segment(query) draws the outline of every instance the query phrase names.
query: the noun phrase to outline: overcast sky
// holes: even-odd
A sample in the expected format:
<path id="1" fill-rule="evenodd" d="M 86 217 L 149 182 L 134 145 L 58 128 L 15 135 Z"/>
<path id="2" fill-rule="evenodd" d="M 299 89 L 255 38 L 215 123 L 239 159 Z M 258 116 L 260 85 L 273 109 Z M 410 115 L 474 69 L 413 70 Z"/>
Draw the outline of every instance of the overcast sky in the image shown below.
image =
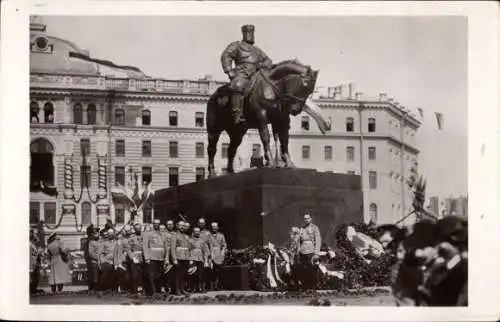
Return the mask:
<path id="1" fill-rule="evenodd" d="M 275 62 L 294 57 L 320 71 L 317 86 L 332 86 L 354 82 L 356 91 L 363 92 L 365 96 L 375 96 L 382 92 L 386 93 L 404 106 L 414 110 L 419 107 L 425 111 L 422 125 L 418 132 L 417 143 L 421 151 L 419 161 L 421 173 L 428 178 L 427 195 L 455 195 L 467 193 L 467 22 L 465 18 L 455 17 L 210 17 L 156 17 L 56 16 L 43 18 L 49 34 L 67 39 L 90 51 L 92 57 L 111 60 L 117 64 L 136 66 L 150 76 L 164 78 L 196 79 L 210 73 L 216 80 L 227 80 L 220 67 L 220 53 L 229 42 L 241 39 L 240 26 L 249 22 L 256 26 L 256 42 Z M 441 132 L 437 128 L 434 112 L 444 113 L 444 128 Z"/>

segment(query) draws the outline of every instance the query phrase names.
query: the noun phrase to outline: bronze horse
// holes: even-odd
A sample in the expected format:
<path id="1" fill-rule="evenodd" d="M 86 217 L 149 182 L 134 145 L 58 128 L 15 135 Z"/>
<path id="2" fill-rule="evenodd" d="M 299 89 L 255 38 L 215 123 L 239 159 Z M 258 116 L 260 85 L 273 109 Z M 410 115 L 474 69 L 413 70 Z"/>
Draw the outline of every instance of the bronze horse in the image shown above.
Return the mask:
<path id="1" fill-rule="evenodd" d="M 230 91 L 227 84 L 220 87 L 211 95 L 207 104 L 207 113 L 206 117 L 208 138 L 208 146 L 207 150 L 209 158 L 208 167 L 209 177 L 215 176 L 214 159 L 217 149 L 217 144 L 222 131 L 226 131 L 231 139 L 228 149 L 228 156 L 227 173 L 234 173 L 233 162 L 238 148 L 248 129 L 258 129 L 264 149 L 265 166 L 271 166 L 270 136 L 267 124 L 271 124 L 275 141 L 279 138 L 282 161 L 285 167 L 294 167 L 288 151 L 290 120 L 290 115 L 295 116 L 304 111 L 312 116 L 316 121 L 322 133 L 330 129 L 330 122 L 323 117 L 320 110 L 308 98 L 314 90 L 317 78 L 318 71 L 312 70 L 310 66 L 306 66 L 295 60 L 287 60 L 275 65 L 268 71 L 260 70 L 253 78 L 245 95 L 244 112 L 246 123 L 236 125 L 232 122 L 230 102 Z"/>

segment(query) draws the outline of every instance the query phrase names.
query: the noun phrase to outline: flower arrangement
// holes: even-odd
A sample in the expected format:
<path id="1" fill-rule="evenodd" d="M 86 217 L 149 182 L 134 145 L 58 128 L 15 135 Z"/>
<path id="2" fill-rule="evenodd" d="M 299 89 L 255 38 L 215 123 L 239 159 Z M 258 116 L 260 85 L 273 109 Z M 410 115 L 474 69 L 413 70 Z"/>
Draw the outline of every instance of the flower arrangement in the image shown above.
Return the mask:
<path id="1" fill-rule="evenodd" d="M 391 256 L 387 254 L 378 246 L 376 241 L 377 233 L 375 229 L 369 225 L 363 224 L 339 225 L 336 234 L 336 248 L 332 249 L 326 245 L 322 245 L 321 251 L 315 258 L 317 289 L 339 290 L 349 288 L 357 288 L 367 286 L 386 286 L 390 284 L 390 270 L 395 261 Z M 289 290 L 297 286 L 293 274 L 298 265 L 291 260 L 292 251 L 285 247 L 276 247 L 272 243 L 262 246 L 253 246 L 243 249 L 228 252 L 224 265 L 247 265 L 249 269 L 250 287 L 254 290 L 264 291 Z M 358 236 L 349 240 L 348 227 L 353 228 Z M 356 240 L 364 242 L 364 248 L 356 244 Z"/>

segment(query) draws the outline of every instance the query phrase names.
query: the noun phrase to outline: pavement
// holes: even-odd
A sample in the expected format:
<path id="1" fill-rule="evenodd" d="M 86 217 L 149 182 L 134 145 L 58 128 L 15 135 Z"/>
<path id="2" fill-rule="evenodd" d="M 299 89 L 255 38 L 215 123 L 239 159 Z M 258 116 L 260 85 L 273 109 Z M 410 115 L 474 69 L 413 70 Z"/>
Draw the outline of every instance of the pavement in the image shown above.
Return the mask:
<path id="1" fill-rule="evenodd" d="M 189 297 L 205 297 L 207 296 L 214 297 L 218 295 L 224 296 L 228 296 L 232 294 L 237 296 L 240 295 L 246 295 L 244 296 L 254 295 L 271 294 L 269 293 L 283 294 L 287 292 L 281 292 L 246 290 L 221 290 L 219 291 L 211 291 L 204 293 L 191 293 Z M 62 292 L 80 292 L 88 290 L 88 287 L 85 285 L 65 285 Z M 382 287 L 365 287 L 360 290 L 368 293 L 371 292 L 389 292 L 392 290 L 387 285 Z M 48 293 L 52 293 L 49 285 L 44 287 L 38 287 Z M 332 291 L 326 290 L 317 290 L 316 292 L 319 294 L 325 294 Z M 354 293 L 358 290 L 346 290 L 345 293 Z"/>
<path id="2" fill-rule="evenodd" d="M 306 293 L 269 291 L 265 292 L 250 290 L 229 290 L 190 294 L 189 296 L 176 296 L 163 293 L 148 298 L 143 295 L 135 296 L 124 294 L 88 294 L 86 286 L 76 285 L 69 285 L 64 288 L 62 293 L 52 293 L 49 287 L 41 287 L 47 293 L 30 297 L 30 303 L 37 305 L 71 305 L 75 304 L 84 305 L 149 305 L 153 304 L 166 305 L 284 305 L 288 306 L 293 305 L 303 306 L 308 305 L 319 305 L 313 301 L 327 301 L 329 306 L 395 306 L 395 302 L 389 287 L 369 287 L 365 288 L 339 291 L 321 290 Z"/>

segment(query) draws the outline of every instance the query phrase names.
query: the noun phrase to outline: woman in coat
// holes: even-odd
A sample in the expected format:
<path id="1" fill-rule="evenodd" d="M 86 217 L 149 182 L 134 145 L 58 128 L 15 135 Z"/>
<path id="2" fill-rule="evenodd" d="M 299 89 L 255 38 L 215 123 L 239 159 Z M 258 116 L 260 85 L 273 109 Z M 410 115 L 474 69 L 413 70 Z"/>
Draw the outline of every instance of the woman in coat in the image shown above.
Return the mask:
<path id="1" fill-rule="evenodd" d="M 65 250 L 63 245 L 60 240 L 60 238 L 55 231 L 49 237 L 47 243 L 47 249 L 48 257 L 51 269 L 49 276 L 49 283 L 53 292 L 59 291 L 58 292 L 62 291 L 64 284 L 70 283 L 72 279 L 70 274 L 69 267 L 69 257 Z"/>

